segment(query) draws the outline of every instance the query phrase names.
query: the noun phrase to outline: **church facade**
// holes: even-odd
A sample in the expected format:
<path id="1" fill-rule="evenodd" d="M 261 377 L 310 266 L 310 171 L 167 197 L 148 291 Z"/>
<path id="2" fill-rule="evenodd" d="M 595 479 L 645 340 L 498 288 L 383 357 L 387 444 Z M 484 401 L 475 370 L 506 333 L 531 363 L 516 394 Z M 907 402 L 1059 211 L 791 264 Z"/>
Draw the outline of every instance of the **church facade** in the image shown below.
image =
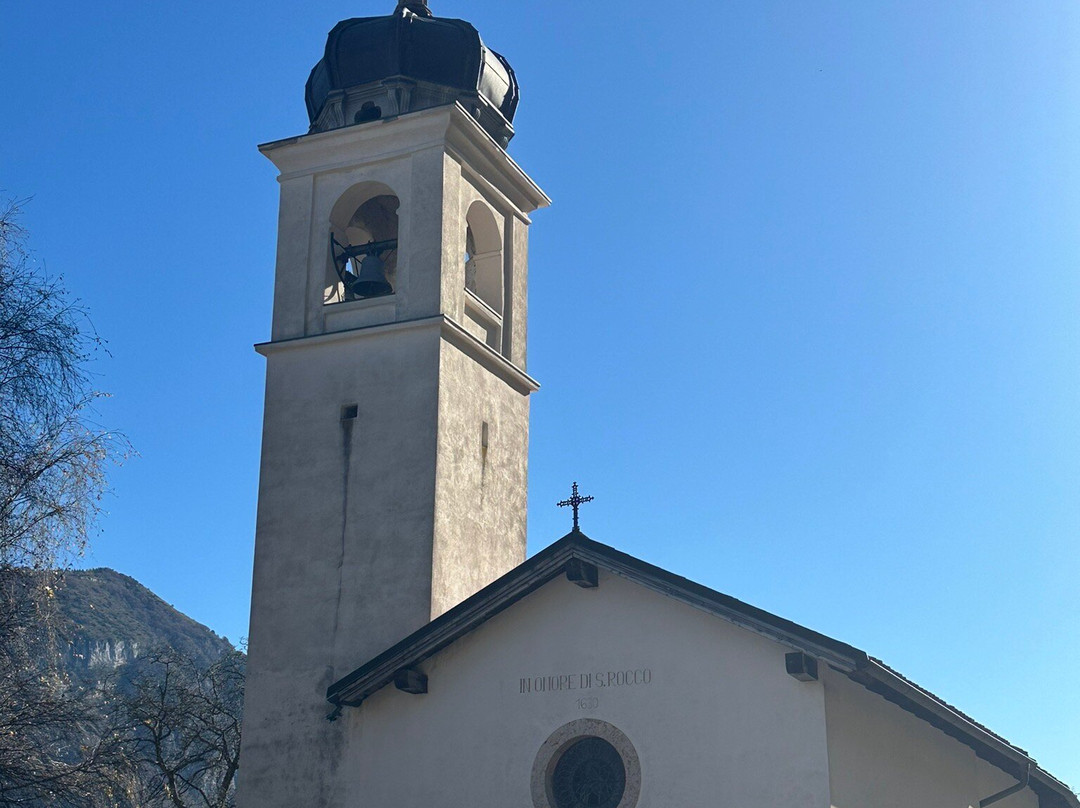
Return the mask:
<path id="1" fill-rule="evenodd" d="M 502 808 L 662 808 L 679 805 L 934 808 L 1080 808 L 1075 795 L 1022 751 L 861 651 L 637 560 L 574 532 L 527 560 L 525 526 L 530 395 L 539 388 L 526 369 L 529 217 L 551 201 L 507 154 L 520 92 L 513 68 L 465 21 L 435 17 L 424 2 L 401 0 L 391 15 L 346 20 L 334 28 L 307 85 L 309 133 L 260 147 L 280 171 L 280 216 L 271 341 L 257 347 L 268 361 L 243 747 L 238 797 L 241 808 L 355 808 L 495 806 Z"/>

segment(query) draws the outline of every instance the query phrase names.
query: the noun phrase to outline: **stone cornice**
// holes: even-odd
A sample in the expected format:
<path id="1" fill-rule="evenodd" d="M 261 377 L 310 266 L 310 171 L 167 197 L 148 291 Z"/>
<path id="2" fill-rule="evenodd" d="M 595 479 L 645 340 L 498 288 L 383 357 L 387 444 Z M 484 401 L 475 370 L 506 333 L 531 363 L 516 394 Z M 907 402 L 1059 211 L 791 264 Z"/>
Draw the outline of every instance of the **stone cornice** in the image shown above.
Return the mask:
<path id="1" fill-rule="evenodd" d="M 540 386 L 538 382 L 489 346 L 479 340 L 444 314 L 420 319 L 376 325 L 360 328 L 256 344 L 254 349 L 265 358 L 286 351 L 304 350 L 313 346 L 354 341 L 388 333 L 422 329 L 438 329 L 444 339 L 497 376 L 522 395 L 528 395 L 538 390 Z"/>
<path id="2" fill-rule="evenodd" d="M 281 172 L 279 181 L 284 182 L 297 177 L 353 168 L 358 149 L 370 157 L 367 163 L 384 161 L 438 147 L 465 164 L 514 205 L 522 216 L 551 204 L 551 200 L 539 187 L 460 104 L 456 103 L 362 124 L 344 127 L 325 132 L 292 137 L 259 145 L 259 149 Z"/>

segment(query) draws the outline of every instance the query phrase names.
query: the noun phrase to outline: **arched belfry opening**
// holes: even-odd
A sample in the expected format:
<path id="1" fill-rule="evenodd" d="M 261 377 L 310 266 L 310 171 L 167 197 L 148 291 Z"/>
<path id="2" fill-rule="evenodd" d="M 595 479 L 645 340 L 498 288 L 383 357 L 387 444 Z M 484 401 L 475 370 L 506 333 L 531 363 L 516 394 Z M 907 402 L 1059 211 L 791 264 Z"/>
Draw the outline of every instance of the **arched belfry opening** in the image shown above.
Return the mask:
<path id="1" fill-rule="evenodd" d="M 389 296 L 395 293 L 397 286 L 399 218 L 400 200 L 390 188 L 379 183 L 361 183 L 345 193 L 334 206 L 330 217 L 329 262 L 323 303 L 331 304 Z"/>
<path id="2" fill-rule="evenodd" d="M 502 351 L 502 332 L 504 308 L 504 264 L 501 232 L 492 210 L 483 202 L 477 200 L 469 208 L 466 219 L 465 285 L 466 291 L 465 311 L 467 326 L 472 333 L 494 349 Z"/>

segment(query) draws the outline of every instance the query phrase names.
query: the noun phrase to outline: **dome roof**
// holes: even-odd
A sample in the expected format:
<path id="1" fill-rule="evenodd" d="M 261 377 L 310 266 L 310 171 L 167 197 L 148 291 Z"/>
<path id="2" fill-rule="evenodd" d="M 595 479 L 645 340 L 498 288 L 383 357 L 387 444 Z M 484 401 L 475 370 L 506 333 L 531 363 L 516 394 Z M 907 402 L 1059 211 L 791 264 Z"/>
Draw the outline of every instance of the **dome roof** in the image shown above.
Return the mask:
<path id="1" fill-rule="evenodd" d="M 313 133 L 459 101 L 483 126 L 504 148 L 514 134 L 512 124 L 520 93 L 514 72 L 505 58 L 485 46 L 474 26 L 463 20 L 434 18 L 425 0 L 400 0 L 393 15 L 351 19 L 339 22 L 329 34 L 324 56 L 314 68 L 306 85 L 306 103 Z"/>

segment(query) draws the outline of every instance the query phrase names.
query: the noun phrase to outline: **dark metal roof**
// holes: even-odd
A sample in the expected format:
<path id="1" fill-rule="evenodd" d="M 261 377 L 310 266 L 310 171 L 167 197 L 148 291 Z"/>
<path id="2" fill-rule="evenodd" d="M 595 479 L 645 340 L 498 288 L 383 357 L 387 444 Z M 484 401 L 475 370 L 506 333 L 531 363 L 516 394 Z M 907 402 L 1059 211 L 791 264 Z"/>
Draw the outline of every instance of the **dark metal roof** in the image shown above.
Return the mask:
<path id="1" fill-rule="evenodd" d="M 565 574 L 571 562 L 580 561 L 591 564 L 816 657 L 854 681 L 927 722 L 969 747 L 980 757 L 1020 780 L 1029 763 L 1036 764 L 1027 753 L 861 650 L 591 540 L 582 533 L 572 532 L 462 603 L 330 686 L 326 699 L 337 707 L 357 707 L 368 697 L 393 682 L 397 672 L 413 668 L 556 577 Z M 1036 765 L 1029 783 L 1038 796 L 1041 808 L 1080 808 L 1080 801 L 1066 785 Z"/>
<path id="2" fill-rule="evenodd" d="M 475 28 L 464 20 L 433 17 L 425 2 L 402 0 L 392 15 L 349 19 L 338 23 L 329 33 L 324 55 L 314 68 L 306 85 L 306 103 L 310 121 L 314 126 L 332 93 L 394 81 L 402 81 L 429 86 L 444 92 L 419 96 L 461 102 L 501 144 L 513 136 L 512 124 L 519 100 L 519 88 L 513 69 L 505 58 L 485 46 Z"/>

